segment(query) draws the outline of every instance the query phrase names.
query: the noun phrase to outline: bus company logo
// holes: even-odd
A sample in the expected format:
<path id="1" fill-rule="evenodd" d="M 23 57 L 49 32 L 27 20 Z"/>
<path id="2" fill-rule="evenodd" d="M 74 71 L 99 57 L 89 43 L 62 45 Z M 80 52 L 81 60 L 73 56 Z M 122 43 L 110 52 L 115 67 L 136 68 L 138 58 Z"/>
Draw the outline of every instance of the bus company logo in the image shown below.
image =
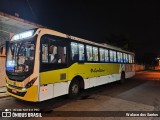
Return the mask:
<path id="1" fill-rule="evenodd" d="M 90 69 L 91 73 L 95 72 L 94 73 L 100 72 L 104 72 L 105 70 L 100 68 L 98 69 L 94 68 L 93 70 L 91 67 L 91 71 Z"/>

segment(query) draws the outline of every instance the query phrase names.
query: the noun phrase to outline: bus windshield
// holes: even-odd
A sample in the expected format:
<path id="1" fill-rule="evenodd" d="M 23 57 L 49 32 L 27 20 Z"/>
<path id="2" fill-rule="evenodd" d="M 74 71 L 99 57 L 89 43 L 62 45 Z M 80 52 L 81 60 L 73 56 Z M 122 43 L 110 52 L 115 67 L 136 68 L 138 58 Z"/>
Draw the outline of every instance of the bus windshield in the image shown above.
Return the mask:
<path id="1" fill-rule="evenodd" d="M 26 40 L 11 42 L 9 43 L 7 53 L 6 70 L 6 72 L 12 75 L 26 75 L 26 73 L 29 73 L 33 71 L 34 65 L 35 49 L 35 41 L 33 39 L 29 39 L 29 40 L 26 41 Z"/>

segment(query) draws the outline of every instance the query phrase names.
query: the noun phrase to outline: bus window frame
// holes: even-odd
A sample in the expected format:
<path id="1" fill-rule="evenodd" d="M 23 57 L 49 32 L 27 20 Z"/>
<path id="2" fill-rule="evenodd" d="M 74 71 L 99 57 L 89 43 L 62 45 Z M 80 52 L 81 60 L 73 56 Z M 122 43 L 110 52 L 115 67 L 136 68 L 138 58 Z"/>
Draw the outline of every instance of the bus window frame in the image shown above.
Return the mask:
<path id="1" fill-rule="evenodd" d="M 40 41 L 40 72 L 42 72 L 54 70 L 66 68 L 68 67 L 68 60 L 69 62 L 68 58 L 69 54 L 68 50 L 69 52 L 69 48 L 68 44 L 69 45 L 66 38 L 64 38 L 52 35 L 44 34 L 45 35 L 41 36 Z M 53 45 L 60 45 L 62 47 L 66 47 L 66 62 L 64 63 L 48 63 L 50 62 L 46 63 L 42 62 L 42 45 L 44 41 L 48 44 L 49 47 L 50 43 L 48 39 L 48 38 L 51 39 L 55 40 L 56 42 L 57 43 Z M 48 60 L 49 58 L 49 53 L 48 55 Z"/>

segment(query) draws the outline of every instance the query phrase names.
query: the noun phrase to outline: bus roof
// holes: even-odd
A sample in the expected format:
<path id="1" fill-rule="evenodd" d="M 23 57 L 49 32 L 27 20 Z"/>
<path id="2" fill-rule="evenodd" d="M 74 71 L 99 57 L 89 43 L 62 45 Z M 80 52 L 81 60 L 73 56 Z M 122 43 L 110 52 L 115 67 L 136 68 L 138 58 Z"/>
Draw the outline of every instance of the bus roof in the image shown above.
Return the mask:
<path id="1" fill-rule="evenodd" d="M 107 48 L 119 51 L 127 53 L 134 54 L 133 52 L 127 51 L 115 46 L 110 45 L 105 43 L 102 44 L 94 42 L 81 38 L 66 34 L 53 30 L 45 28 L 39 28 L 38 30 L 42 32 L 44 32 L 44 34 L 50 34 L 61 37 L 65 38 L 69 38 L 73 40 L 82 42 L 94 45 L 101 47 Z"/>

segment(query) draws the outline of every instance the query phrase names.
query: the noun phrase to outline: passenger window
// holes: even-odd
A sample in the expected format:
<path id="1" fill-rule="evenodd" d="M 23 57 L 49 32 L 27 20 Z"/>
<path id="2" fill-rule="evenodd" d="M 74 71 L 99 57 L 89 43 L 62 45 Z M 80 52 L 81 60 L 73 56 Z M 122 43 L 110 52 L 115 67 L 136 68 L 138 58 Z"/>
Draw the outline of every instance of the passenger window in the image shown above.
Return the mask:
<path id="1" fill-rule="evenodd" d="M 49 48 L 49 63 L 57 63 L 58 61 L 57 47 L 58 46 L 50 45 Z"/>
<path id="2" fill-rule="evenodd" d="M 133 55 L 129 55 L 129 59 L 130 63 L 134 63 L 134 56 Z"/>
<path id="3" fill-rule="evenodd" d="M 110 50 L 110 62 L 117 62 L 116 53 L 116 51 Z"/>
<path id="4" fill-rule="evenodd" d="M 113 62 L 117 62 L 116 51 L 113 51 Z"/>
<path id="5" fill-rule="evenodd" d="M 84 52 L 84 45 L 83 44 L 79 44 L 79 61 L 84 61 L 85 60 L 84 57 L 85 59 Z"/>
<path id="6" fill-rule="evenodd" d="M 129 63 L 132 63 L 132 60 L 131 55 L 128 55 L 129 61 Z"/>
<path id="7" fill-rule="evenodd" d="M 120 52 L 117 52 L 117 61 L 120 62 Z"/>
<path id="8" fill-rule="evenodd" d="M 74 42 L 71 42 L 71 46 L 72 60 L 78 61 L 77 60 L 79 59 L 78 56 L 79 58 L 78 53 L 78 44 Z"/>
<path id="9" fill-rule="evenodd" d="M 132 55 L 132 63 L 134 63 L 134 55 Z"/>
<path id="10" fill-rule="evenodd" d="M 122 63 L 123 62 L 122 53 L 121 52 L 117 52 L 117 56 L 118 62 Z"/>
<path id="11" fill-rule="evenodd" d="M 128 64 L 129 62 L 128 53 L 127 55 L 126 53 L 126 60 Z"/>
<path id="12" fill-rule="evenodd" d="M 56 54 L 57 55 L 56 62 L 61 63 L 66 63 L 66 47 L 59 46 L 58 49 L 58 55 Z"/>
<path id="13" fill-rule="evenodd" d="M 121 52 L 120 55 L 120 62 L 123 63 L 123 57 Z"/>
<path id="14" fill-rule="evenodd" d="M 125 64 L 126 62 L 126 55 L 127 54 L 123 53 L 123 58 Z"/>
<path id="15" fill-rule="evenodd" d="M 109 51 L 110 55 L 110 62 L 113 62 L 114 60 L 113 56 L 114 58 L 113 51 L 111 50 Z"/>
<path id="16" fill-rule="evenodd" d="M 109 62 L 109 57 L 108 50 L 105 50 L 105 62 Z"/>
<path id="17" fill-rule="evenodd" d="M 98 61 L 98 48 L 97 47 L 93 47 L 93 61 Z"/>
<path id="18" fill-rule="evenodd" d="M 42 44 L 42 62 L 47 63 L 48 63 L 48 44 Z"/>
<path id="19" fill-rule="evenodd" d="M 100 48 L 100 62 L 104 62 L 105 56 L 104 49 L 102 48 Z"/>
<path id="20" fill-rule="evenodd" d="M 123 55 L 124 55 L 124 63 L 128 63 L 128 56 L 125 52 Z"/>
<path id="21" fill-rule="evenodd" d="M 93 61 L 93 55 L 92 50 L 92 46 L 86 45 L 87 55 L 87 61 Z"/>
<path id="22" fill-rule="evenodd" d="M 51 45 L 46 44 L 42 44 L 42 62 L 45 63 L 66 63 L 66 47 L 61 46 L 57 46 L 50 44 Z"/>

